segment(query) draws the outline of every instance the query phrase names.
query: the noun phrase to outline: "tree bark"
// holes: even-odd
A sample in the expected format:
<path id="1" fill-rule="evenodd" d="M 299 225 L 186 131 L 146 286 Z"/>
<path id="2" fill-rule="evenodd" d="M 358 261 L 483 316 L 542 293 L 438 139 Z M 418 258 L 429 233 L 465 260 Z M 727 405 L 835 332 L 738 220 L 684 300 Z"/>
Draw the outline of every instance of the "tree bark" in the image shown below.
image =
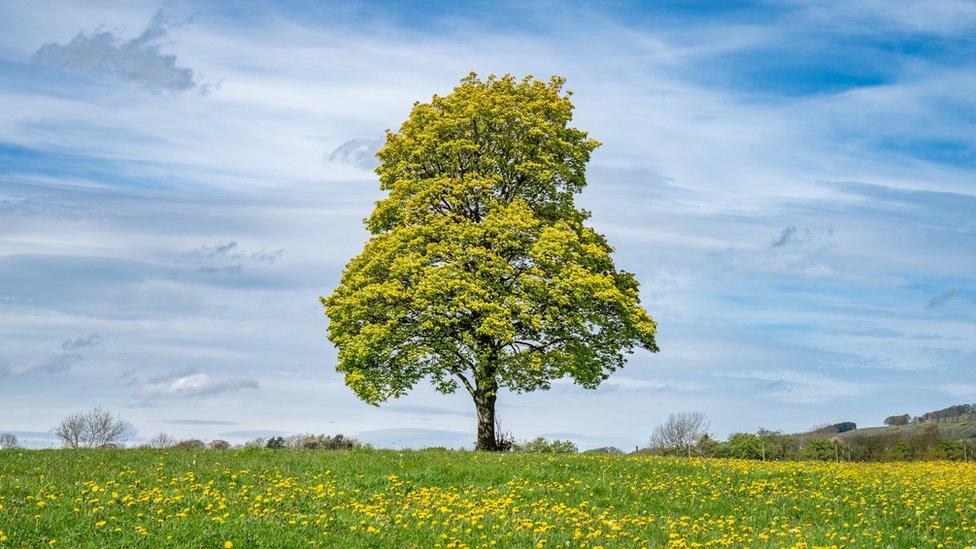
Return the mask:
<path id="1" fill-rule="evenodd" d="M 474 397 L 477 413 L 477 439 L 476 450 L 489 451 L 498 451 L 495 429 L 495 410 L 496 394 L 479 394 Z"/>

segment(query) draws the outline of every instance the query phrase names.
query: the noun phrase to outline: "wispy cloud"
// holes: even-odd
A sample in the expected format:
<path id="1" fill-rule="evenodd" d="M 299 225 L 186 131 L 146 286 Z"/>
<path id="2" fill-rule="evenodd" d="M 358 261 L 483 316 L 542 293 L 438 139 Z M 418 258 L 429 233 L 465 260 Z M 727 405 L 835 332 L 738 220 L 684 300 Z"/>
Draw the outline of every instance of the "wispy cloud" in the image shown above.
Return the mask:
<path id="1" fill-rule="evenodd" d="M 358 138 L 346 141 L 325 156 L 326 160 L 330 162 L 345 163 L 363 169 L 372 169 L 378 165 L 378 160 L 376 156 L 377 151 L 381 148 L 383 141 L 378 139 L 366 139 Z"/>
<path id="2" fill-rule="evenodd" d="M 71 340 L 66 340 L 61 344 L 61 348 L 67 350 L 77 350 L 86 347 L 90 347 L 98 345 L 103 342 L 106 338 L 105 336 L 98 334 L 90 334 L 92 335 Z"/>
<path id="3" fill-rule="evenodd" d="M 181 276 L 185 274 L 239 274 L 249 265 L 272 265 L 285 253 L 285 249 L 267 250 L 263 249 L 249 252 L 241 249 L 236 241 L 227 241 L 229 242 L 213 245 L 205 245 L 186 254 L 183 258 L 176 261 L 177 267 L 171 271 L 171 276 Z"/>
<path id="4" fill-rule="evenodd" d="M 464 411 L 434 406 L 395 404 L 381 406 L 381 409 L 390 412 L 405 414 L 412 414 L 422 416 L 444 416 L 473 417 L 474 413 L 470 411 Z"/>
<path id="5" fill-rule="evenodd" d="M 930 299 L 926 306 L 931 309 L 940 307 L 948 303 L 960 294 L 962 290 L 958 288 L 956 288 L 945 292 Z"/>
<path id="6" fill-rule="evenodd" d="M 828 377 L 820 374 L 785 370 L 773 370 L 771 371 L 756 371 L 726 374 L 730 377 L 755 380 L 761 382 L 757 387 L 757 392 L 767 398 L 788 403 L 801 404 L 818 404 L 861 396 L 869 392 L 871 388 L 867 384 Z"/>
<path id="7" fill-rule="evenodd" d="M 196 419 L 188 418 L 186 419 L 176 419 L 164 420 L 163 423 L 175 425 L 185 425 L 192 426 L 196 425 L 205 426 L 215 426 L 236 425 L 241 422 L 231 421 L 207 419 Z"/>
<path id="8" fill-rule="evenodd" d="M 69 371 L 76 364 L 84 359 L 80 353 L 59 353 L 53 354 L 41 359 L 32 360 L 13 367 L 0 368 L 0 376 L 15 376 L 33 373 L 41 373 L 54 374 Z"/>
<path id="9" fill-rule="evenodd" d="M 966 399 L 976 399 L 976 385 L 972 384 L 962 383 L 955 382 L 957 383 L 950 383 L 942 385 L 941 388 L 944 393 L 955 398 Z"/>

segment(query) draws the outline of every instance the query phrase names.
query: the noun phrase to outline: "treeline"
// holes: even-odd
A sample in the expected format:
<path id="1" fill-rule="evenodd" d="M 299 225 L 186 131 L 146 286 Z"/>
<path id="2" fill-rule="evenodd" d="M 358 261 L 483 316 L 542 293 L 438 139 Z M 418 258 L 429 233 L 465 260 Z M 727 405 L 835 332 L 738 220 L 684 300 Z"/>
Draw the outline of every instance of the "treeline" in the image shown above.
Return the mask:
<path id="1" fill-rule="evenodd" d="M 891 426 L 907 425 L 910 423 L 919 423 L 927 421 L 947 421 L 971 414 L 976 413 L 976 405 L 972 404 L 958 404 L 941 409 L 929 412 L 913 417 L 908 414 L 895 415 L 887 417 L 884 421 L 884 425 Z"/>
<path id="2" fill-rule="evenodd" d="M 836 432 L 841 432 L 837 425 L 803 434 L 787 434 L 780 431 L 761 429 L 755 433 L 732 433 L 725 441 L 716 440 L 707 434 L 707 423 L 703 422 L 701 414 L 672 414 L 667 422 L 656 428 L 649 447 L 642 452 L 663 455 L 690 456 L 778 461 L 801 460 L 837 461 L 892 461 L 937 460 L 971 461 L 976 453 L 976 440 L 953 440 L 943 435 L 936 424 L 930 423 L 910 433 L 850 435 L 843 437 L 816 434 L 832 428 Z M 668 433 L 679 432 L 684 438 L 667 437 Z"/>

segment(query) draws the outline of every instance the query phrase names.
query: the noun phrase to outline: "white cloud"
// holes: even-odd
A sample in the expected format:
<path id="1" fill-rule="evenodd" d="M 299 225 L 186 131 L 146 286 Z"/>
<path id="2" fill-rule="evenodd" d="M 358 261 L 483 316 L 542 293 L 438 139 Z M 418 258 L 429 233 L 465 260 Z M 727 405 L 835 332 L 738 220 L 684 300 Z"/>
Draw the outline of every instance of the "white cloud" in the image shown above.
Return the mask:
<path id="1" fill-rule="evenodd" d="M 13 376 L 23 375 L 36 372 L 41 372 L 51 374 L 69 371 L 73 365 L 84 359 L 83 356 L 77 353 L 56 353 L 41 359 L 32 360 L 13 367 L 0 368 L 0 376 L 8 375 Z"/>
<path id="2" fill-rule="evenodd" d="M 138 389 L 135 394 L 137 398 L 147 400 L 184 398 L 214 395 L 244 389 L 258 389 L 259 385 L 254 379 L 239 377 L 217 379 L 203 373 L 194 373 L 187 375 L 180 375 L 176 377 L 157 377 Z"/>
<path id="3" fill-rule="evenodd" d="M 943 392 L 955 398 L 962 398 L 971 399 L 976 398 L 976 385 L 961 383 L 950 383 L 940 386 Z"/>
<path id="4" fill-rule="evenodd" d="M 820 374 L 785 370 L 774 370 L 770 371 L 756 371 L 727 374 L 727 377 L 747 379 L 763 382 L 755 390 L 759 396 L 788 403 L 803 404 L 817 404 L 861 396 L 871 391 L 871 387 L 863 383 L 847 381 L 828 377 Z"/>

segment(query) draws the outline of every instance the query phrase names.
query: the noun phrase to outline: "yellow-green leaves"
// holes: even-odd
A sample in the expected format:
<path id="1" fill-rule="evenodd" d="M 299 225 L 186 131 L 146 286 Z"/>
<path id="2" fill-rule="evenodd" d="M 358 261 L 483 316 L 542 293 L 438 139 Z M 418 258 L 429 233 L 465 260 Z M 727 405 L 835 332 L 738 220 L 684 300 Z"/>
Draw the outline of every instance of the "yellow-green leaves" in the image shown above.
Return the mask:
<path id="1" fill-rule="evenodd" d="M 373 237 L 348 265 L 336 290 L 322 301 L 330 321 L 329 337 L 338 349 L 338 370 L 346 374 L 346 384 L 371 404 L 402 395 L 421 379 L 431 379 L 441 391 L 451 392 L 462 383 L 477 399 L 501 386 L 520 392 L 547 387 L 553 379 L 568 376 L 584 386 L 594 387 L 624 363 L 624 354 L 639 346 L 655 352 L 655 323 L 639 304 L 637 283 L 632 274 L 616 271 L 606 239 L 584 225 L 588 213 L 576 208 L 572 197 L 585 186 L 585 167 L 598 143 L 570 125 L 573 107 L 559 77 L 546 81 L 491 76 L 483 81 L 472 73 L 451 93 L 417 105 L 397 132 L 389 132 L 377 171 L 382 189 L 388 192 L 365 222 Z"/>

